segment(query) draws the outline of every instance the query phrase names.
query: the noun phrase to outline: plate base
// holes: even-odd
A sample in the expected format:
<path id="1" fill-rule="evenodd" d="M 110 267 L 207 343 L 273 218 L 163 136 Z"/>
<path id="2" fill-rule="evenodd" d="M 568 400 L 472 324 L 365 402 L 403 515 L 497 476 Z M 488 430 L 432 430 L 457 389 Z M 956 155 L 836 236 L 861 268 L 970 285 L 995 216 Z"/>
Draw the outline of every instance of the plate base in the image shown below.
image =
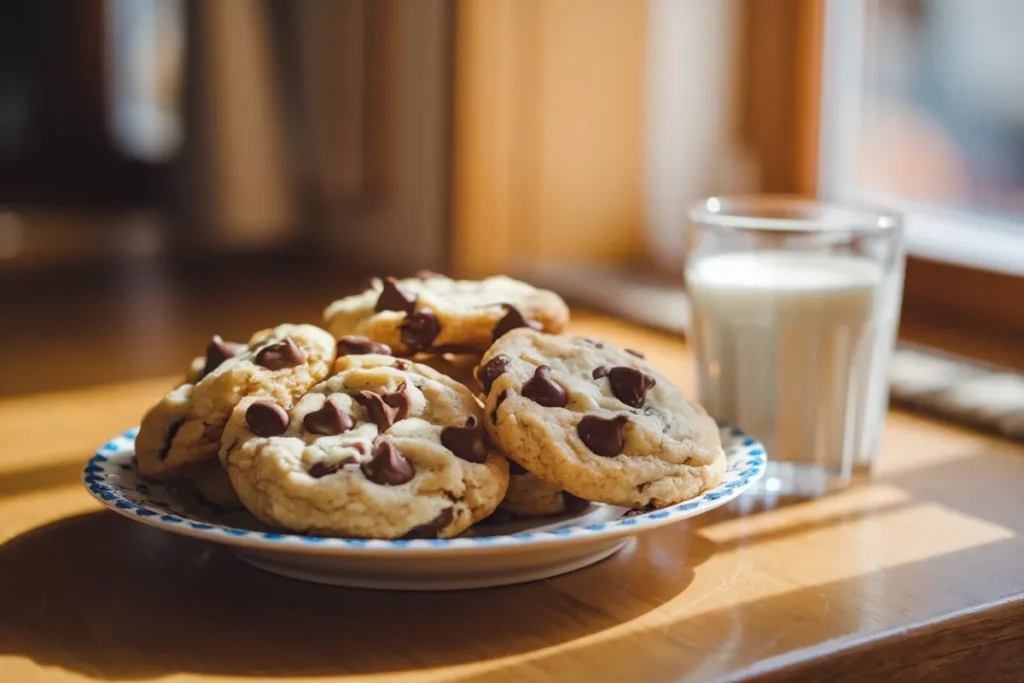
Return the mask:
<path id="1" fill-rule="evenodd" d="M 634 537 L 612 539 L 604 543 L 591 543 L 542 554 L 524 553 L 474 557 L 442 556 L 407 559 L 399 564 L 370 557 L 305 556 L 276 554 L 237 548 L 234 553 L 244 562 L 268 572 L 304 581 L 357 588 L 409 591 L 446 591 L 493 587 L 523 583 L 552 577 L 586 567 L 613 555 L 635 541 Z"/>
<path id="2" fill-rule="evenodd" d="M 727 466 L 723 482 L 692 499 L 658 510 L 632 510 L 596 503 L 579 512 L 553 517 L 480 524 L 456 538 L 383 540 L 303 535 L 268 528 L 246 512 L 224 513 L 191 495 L 190 489 L 146 480 L 137 471 L 133 448 L 138 429 L 131 429 L 105 443 L 88 462 L 82 473 L 84 486 L 101 503 L 127 519 L 162 530 L 230 547 L 242 560 L 268 572 L 310 582 L 371 589 L 417 591 L 445 591 L 491 587 L 535 581 L 587 567 L 625 548 L 639 534 L 708 512 L 735 499 L 761 478 L 767 461 L 762 444 L 735 427 L 719 425 Z"/>

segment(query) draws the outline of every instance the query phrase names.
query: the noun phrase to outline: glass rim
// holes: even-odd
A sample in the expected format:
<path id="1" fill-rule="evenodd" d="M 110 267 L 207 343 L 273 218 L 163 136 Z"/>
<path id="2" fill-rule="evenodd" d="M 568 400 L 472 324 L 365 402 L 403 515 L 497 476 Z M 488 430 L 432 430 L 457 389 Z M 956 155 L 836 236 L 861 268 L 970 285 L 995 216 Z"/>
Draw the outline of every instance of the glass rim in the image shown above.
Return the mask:
<path id="1" fill-rule="evenodd" d="M 900 231 L 902 222 L 898 213 L 881 207 L 855 202 L 837 201 L 790 195 L 754 194 L 711 196 L 693 204 L 688 211 L 690 221 L 708 226 L 740 230 L 771 232 L 852 234 L 894 231 Z"/>

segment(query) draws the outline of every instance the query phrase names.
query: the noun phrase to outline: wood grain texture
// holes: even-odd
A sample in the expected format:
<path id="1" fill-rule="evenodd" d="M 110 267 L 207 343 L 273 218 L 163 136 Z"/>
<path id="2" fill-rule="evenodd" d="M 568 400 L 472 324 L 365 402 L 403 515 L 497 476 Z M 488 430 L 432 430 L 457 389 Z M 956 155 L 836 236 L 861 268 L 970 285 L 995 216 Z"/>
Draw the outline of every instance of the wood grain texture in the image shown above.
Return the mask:
<path id="1" fill-rule="evenodd" d="M 323 279 L 285 277 L 255 267 L 217 281 L 195 278 L 136 292 L 132 312 L 109 325 L 83 323 L 118 311 L 125 292 L 116 286 L 79 298 L 80 318 L 46 349 L 62 362 L 32 366 L 32 375 L 51 389 L 0 398 L 0 592 L 0 681 L 162 680 L 292 680 L 457 681 L 968 680 L 1019 681 L 1024 507 L 1018 484 L 1024 476 L 1024 447 L 897 412 L 889 417 L 876 481 L 817 501 L 740 499 L 725 509 L 647 534 L 614 558 L 569 575 L 520 586 L 445 594 L 407 594 L 332 588 L 278 578 L 244 565 L 226 550 L 138 525 L 100 509 L 79 483 L 79 471 L 89 454 L 109 436 L 137 422 L 140 415 L 180 374 L 175 365 L 190 358 L 214 329 L 239 334 L 268 320 L 313 320 L 332 286 Z M 573 331 L 646 351 L 649 359 L 688 389 L 692 384 L 690 357 L 681 339 L 576 310 Z M 53 337 L 58 323 L 25 331 L 26 311 L 18 308 L 17 324 L 0 347 L 0 377 L 17 379 L 34 339 Z M 62 389 L 59 376 L 71 364 L 98 365 L 109 379 L 83 374 Z M 155 378 L 147 359 L 167 370 Z M 54 286 L 53 299 L 68 289 Z"/>
<path id="2" fill-rule="evenodd" d="M 1024 602 L 1018 599 L 979 615 L 973 612 L 913 628 L 906 632 L 885 634 L 857 647 L 824 654 L 820 660 L 802 662 L 786 669 L 776 670 L 758 678 L 763 683 L 781 683 L 785 681 L 799 681 L 803 683 L 855 683 L 866 680 L 879 681 L 913 680 L 934 683 L 959 683 L 963 681 L 1020 681 L 1024 675 Z"/>

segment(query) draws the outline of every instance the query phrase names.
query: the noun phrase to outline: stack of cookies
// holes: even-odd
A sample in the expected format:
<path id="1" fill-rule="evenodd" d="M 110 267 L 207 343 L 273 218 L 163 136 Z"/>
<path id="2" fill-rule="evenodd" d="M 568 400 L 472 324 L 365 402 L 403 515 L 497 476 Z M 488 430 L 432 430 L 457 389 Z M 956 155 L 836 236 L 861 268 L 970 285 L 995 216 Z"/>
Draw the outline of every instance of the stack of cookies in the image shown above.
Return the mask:
<path id="1" fill-rule="evenodd" d="M 431 273 L 420 273 L 416 278 L 373 280 L 363 293 L 337 300 L 325 309 L 326 330 L 310 325 L 285 324 L 258 332 L 244 345 L 213 337 L 204 356 L 194 360 L 185 379 L 145 415 L 135 444 L 139 473 L 152 479 L 186 481 L 214 507 L 243 507 L 268 525 L 300 533 L 384 539 L 453 537 L 486 518 L 535 517 L 578 511 L 596 502 L 651 510 L 691 498 L 722 480 L 726 463 L 714 421 L 635 351 L 618 349 L 605 342 L 561 334 L 568 323 L 568 308 L 558 295 L 503 276 L 464 282 Z"/>

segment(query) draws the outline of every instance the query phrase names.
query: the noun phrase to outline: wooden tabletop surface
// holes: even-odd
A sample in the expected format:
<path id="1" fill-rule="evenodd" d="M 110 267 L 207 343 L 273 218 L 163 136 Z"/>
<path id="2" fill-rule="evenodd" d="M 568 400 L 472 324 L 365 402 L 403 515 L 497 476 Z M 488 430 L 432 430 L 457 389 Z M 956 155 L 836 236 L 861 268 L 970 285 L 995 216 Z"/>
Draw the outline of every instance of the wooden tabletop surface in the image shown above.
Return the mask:
<path id="1" fill-rule="evenodd" d="M 245 565 L 224 549 L 143 526 L 100 509 L 79 484 L 80 471 L 87 456 L 110 436 L 131 425 L 180 373 L 29 393 L 8 392 L 0 403 L 0 681 L 161 680 L 168 681 L 262 679 L 306 681 L 366 677 L 381 681 L 768 681 L 1021 680 L 1024 665 L 1024 501 L 1024 447 L 907 414 L 890 413 L 875 481 L 816 501 L 741 499 L 724 509 L 644 535 L 629 549 L 595 566 L 556 578 L 519 586 L 441 594 L 380 592 L 326 587 L 280 578 Z M 681 339 L 596 315 L 577 314 L 572 330 L 646 351 L 650 360 L 690 388 L 689 354 Z M 88 358 L 114 368 L 133 340 L 90 341 Z M 195 327 L 185 326 L 165 342 L 184 360 L 197 340 Z M 0 347 L 7 373 L 18 375 L 9 347 Z"/>

